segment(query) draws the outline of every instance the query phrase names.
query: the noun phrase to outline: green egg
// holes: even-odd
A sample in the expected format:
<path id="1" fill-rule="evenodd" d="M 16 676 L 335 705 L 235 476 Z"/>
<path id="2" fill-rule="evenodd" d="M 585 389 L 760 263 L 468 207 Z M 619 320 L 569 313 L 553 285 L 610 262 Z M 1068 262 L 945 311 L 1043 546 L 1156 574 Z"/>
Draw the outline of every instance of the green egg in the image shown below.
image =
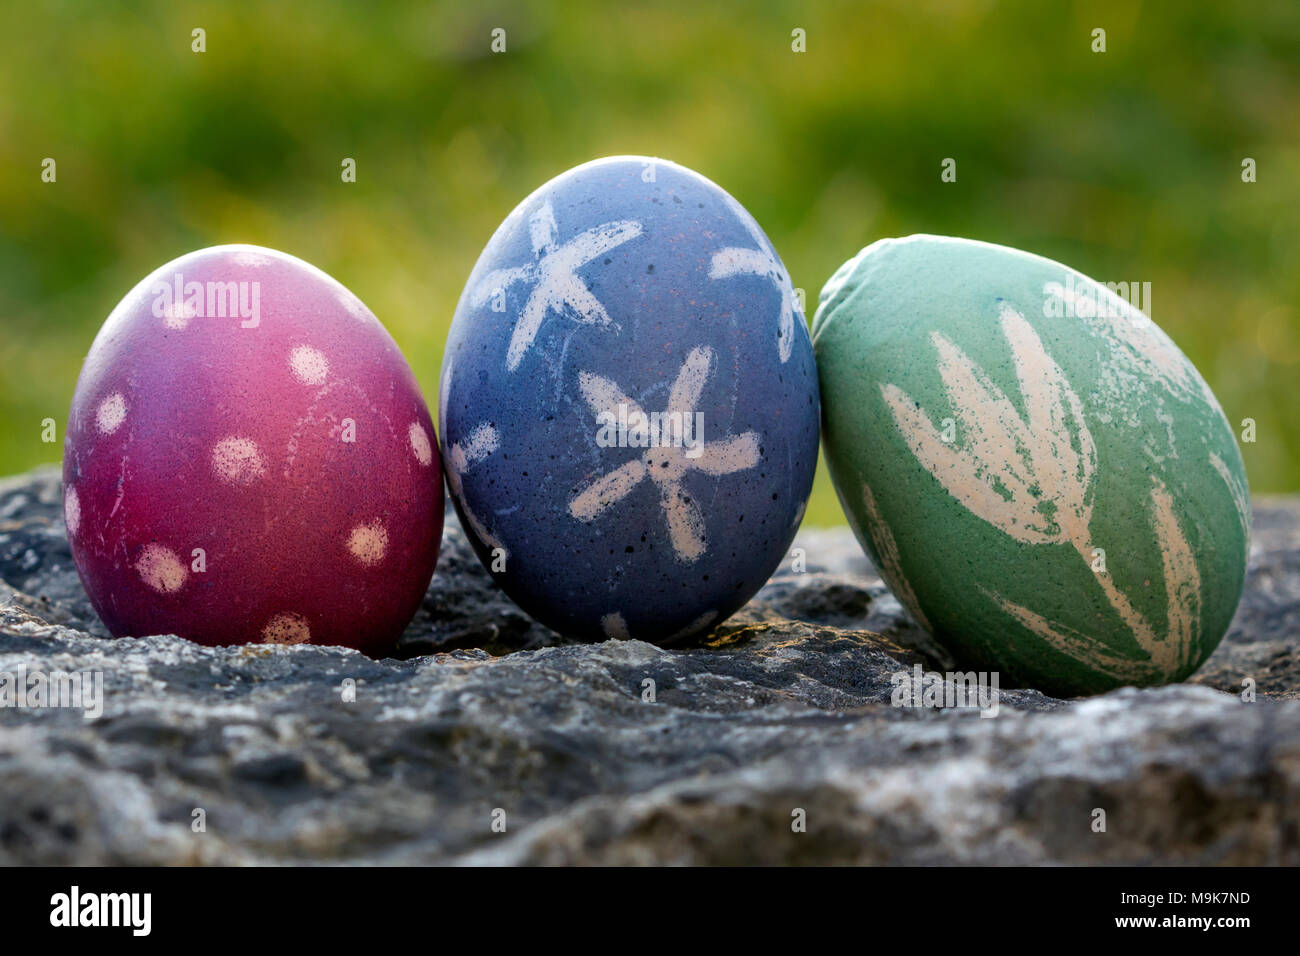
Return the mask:
<path id="1" fill-rule="evenodd" d="M 875 242 L 842 266 L 824 286 L 812 329 L 822 397 L 824 450 L 836 491 L 860 543 L 912 617 L 967 665 L 1000 673 L 1003 686 L 1031 686 L 1059 697 L 1185 680 L 1207 659 L 1227 629 L 1242 592 L 1248 549 L 1250 514 L 1246 474 L 1232 428 L 1205 380 L 1166 334 L 1115 291 L 1057 262 L 1007 247 L 955 238 L 920 235 Z"/>

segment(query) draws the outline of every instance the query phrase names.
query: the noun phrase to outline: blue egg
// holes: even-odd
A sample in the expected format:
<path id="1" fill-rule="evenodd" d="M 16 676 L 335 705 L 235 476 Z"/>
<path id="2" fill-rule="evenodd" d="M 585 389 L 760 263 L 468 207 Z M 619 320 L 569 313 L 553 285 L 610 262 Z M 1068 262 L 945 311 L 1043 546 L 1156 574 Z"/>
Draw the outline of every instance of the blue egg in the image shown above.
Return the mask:
<path id="1" fill-rule="evenodd" d="M 517 604 L 541 623 L 580 639 L 628 638 L 668 643 L 708 631 L 744 605 L 781 562 L 799 525 L 812 484 L 819 441 L 818 385 L 811 342 L 796 293 L 780 259 L 756 221 L 723 189 L 691 170 L 664 160 L 628 156 L 602 159 L 573 168 L 537 189 L 506 218 L 481 254 L 456 308 L 442 366 L 440 430 L 447 483 L 463 526 L 484 565 Z"/>

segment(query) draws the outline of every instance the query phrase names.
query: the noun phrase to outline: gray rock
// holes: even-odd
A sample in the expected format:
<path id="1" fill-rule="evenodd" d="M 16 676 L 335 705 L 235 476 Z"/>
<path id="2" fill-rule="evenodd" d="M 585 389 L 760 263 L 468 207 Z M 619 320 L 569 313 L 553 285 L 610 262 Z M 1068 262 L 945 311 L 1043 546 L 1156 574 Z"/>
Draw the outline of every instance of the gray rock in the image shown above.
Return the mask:
<path id="1" fill-rule="evenodd" d="M 76 578 L 63 532 L 57 473 L 46 469 L 0 483 L 0 672 L 103 672 L 103 715 L 93 720 L 70 708 L 0 709 L 0 862 L 100 864 L 257 863 L 1299 863 L 1300 859 L 1300 713 L 1296 636 L 1300 619 L 1300 499 L 1260 502 L 1246 595 L 1228 637 L 1191 684 L 1063 702 L 1029 689 L 1003 689 L 995 718 L 968 710 L 891 707 L 892 675 L 915 666 L 948 671 L 953 662 L 907 619 L 846 530 L 801 532 L 806 571 L 786 565 L 740 614 L 694 645 L 666 650 L 636 641 L 573 645 L 531 621 L 494 589 L 450 514 L 437 574 L 394 659 L 377 661 L 348 650 L 313 646 L 205 648 L 171 637 L 108 641 Z M 1245 679 L 1254 681 L 1256 701 L 1240 699 Z M 1106 832 L 1093 832 L 1097 809 L 1105 811 Z M 346 680 L 355 684 L 355 702 L 342 699 Z"/>

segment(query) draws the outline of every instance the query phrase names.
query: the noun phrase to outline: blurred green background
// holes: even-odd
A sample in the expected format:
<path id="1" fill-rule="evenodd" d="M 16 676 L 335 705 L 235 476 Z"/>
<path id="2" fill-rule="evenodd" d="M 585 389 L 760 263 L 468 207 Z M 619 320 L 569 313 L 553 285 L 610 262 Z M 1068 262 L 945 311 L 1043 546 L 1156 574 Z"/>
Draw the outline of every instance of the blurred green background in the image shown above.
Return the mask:
<path id="1" fill-rule="evenodd" d="M 63 426 L 81 360 L 102 320 L 137 280 L 172 257 L 212 243 L 249 242 L 284 249 L 321 267 L 353 289 L 392 331 L 434 405 L 442 343 L 464 279 L 498 222 L 533 188 L 572 165 L 603 154 L 638 153 L 667 157 L 703 172 L 738 197 L 764 226 L 812 306 L 823 281 L 861 246 L 882 237 L 929 231 L 1001 242 L 1059 259 L 1099 279 L 1151 281 L 1153 315 L 1207 376 L 1233 422 L 1255 418 L 1259 441 L 1242 447 L 1255 493 L 1300 489 L 1300 3 L 1292 0 L 1243 4 L 994 2 L 640 3 L 172 3 L 8 3 L 0 18 L 0 475 L 59 459 Z M 822 470 L 809 511 L 809 524 L 839 524 L 843 518 Z M 57 419 L 59 443 L 41 443 L 41 419 Z M 506 29 L 507 53 L 489 52 L 492 28 Z M 957 159 L 957 183 L 940 182 L 942 158 Z M 57 184 L 40 182 L 43 158 L 57 159 Z M 356 158 L 357 183 L 340 181 L 342 158 Z M 1257 160 L 1258 182 L 1241 182 L 1242 158 Z M 207 53 L 191 53 L 192 28 L 206 29 Z M 1107 30 L 1107 53 L 1090 52 L 1095 27 Z M 793 28 L 806 30 L 807 53 L 791 52 Z"/>

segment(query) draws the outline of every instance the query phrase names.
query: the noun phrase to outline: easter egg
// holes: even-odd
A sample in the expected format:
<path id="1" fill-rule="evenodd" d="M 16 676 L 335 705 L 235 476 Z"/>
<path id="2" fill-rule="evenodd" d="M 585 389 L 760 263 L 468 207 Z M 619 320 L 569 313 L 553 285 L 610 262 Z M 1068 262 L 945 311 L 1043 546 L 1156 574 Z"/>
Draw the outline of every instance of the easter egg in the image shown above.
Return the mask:
<path id="1" fill-rule="evenodd" d="M 1232 429 L 1205 380 L 1163 331 L 1114 289 L 1049 259 L 988 243 L 922 235 L 876 242 L 841 267 L 824 287 L 812 329 L 822 388 L 824 448 L 833 483 L 858 539 L 913 618 L 965 662 L 1001 674 L 1001 681 L 1066 696 L 1183 680 L 1210 655 L 1229 625 L 1243 588 L 1250 520 L 1246 475 Z"/>
<path id="2" fill-rule="evenodd" d="M 784 557 L 803 514 L 816 464 L 819 420 L 816 372 L 808 333 L 791 280 L 764 232 L 738 202 L 706 178 L 669 161 L 615 156 L 578 166 L 540 187 L 508 216 L 484 249 L 459 300 L 446 346 L 441 379 L 440 427 L 449 490 L 461 520 L 481 560 L 513 600 L 538 621 L 578 639 L 633 638 L 666 643 L 706 632 L 746 603 Z"/>
<path id="3" fill-rule="evenodd" d="M 411 371 L 386 329 L 355 295 L 326 274 L 291 255 L 255 246 L 231 245 L 198 250 L 166 264 L 140 282 L 111 313 L 90 348 L 73 397 L 66 436 L 63 469 L 65 519 L 72 554 L 90 601 L 115 636 L 176 634 L 202 644 L 311 643 L 345 645 L 378 655 L 390 650 L 421 602 L 436 562 L 444 516 L 441 472 L 431 418 Z"/>

